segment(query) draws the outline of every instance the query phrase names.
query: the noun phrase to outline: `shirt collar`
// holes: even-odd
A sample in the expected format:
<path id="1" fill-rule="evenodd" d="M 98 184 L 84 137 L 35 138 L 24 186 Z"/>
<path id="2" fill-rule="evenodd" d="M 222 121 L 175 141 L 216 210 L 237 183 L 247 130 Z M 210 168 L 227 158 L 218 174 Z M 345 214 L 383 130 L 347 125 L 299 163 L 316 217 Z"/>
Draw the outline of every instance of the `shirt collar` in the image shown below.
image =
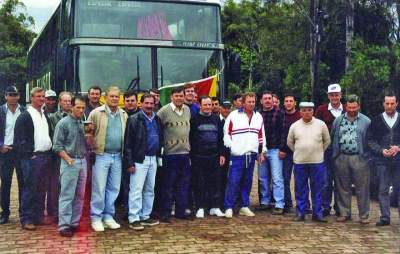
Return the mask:
<path id="1" fill-rule="evenodd" d="M 16 111 L 14 112 L 16 112 L 20 110 L 20 106 L 21 105 L 17 104 Z M 10 110 L 9 109 L 7 102 L 6 104 L 5 102 L 6 111 Z"/>
<path id="2" fill-rule="evenodd" d="M 106 113 L 113 116 L 117 116 L 119 113 L 118 107 L 115 113 L 111 111 L 111 109 L 107 106 L 109 105 L 105 105 L 105 109 Z"/>
<path id="3" fill-rule="evenodd" d="M 354 118 L 355 120 L 359 119 L 360 113 L 358 112 L 356 117 Z M 347 111 L 344 115 L 345 118 L 348 119 L 350 118 L 348 118 L 348 114 Z"/>
<path id="4" fill-rule="evenodd" d="M 172 101 L 170 104 L 173 111 L 182 111 L 183 109 L 183 107 L 179 110 L 174 104 Z"/>
<path id="5" fill-rule="evenodd" d="M 328 109 L 329 111 L 334 110 L 338 110 L 343 111 L 343 106 L 340 102 L 340 105 L 338 109 L 333 108 L 333 105 L 332 107 L 331 103 L 328 104 Z"/>
<path id="6" fill-rule="evenodd" d="M 139 111 L 150 121 L 152 121 L 154 119 L 155 115 L 154 111 L 153 113 L 152 111 L 152 116 L 150 117 L 148 117 L 146 113 L 142 110 Z"/>
<path id="7" fill-rule="evenodd" d="M 36 112 L 40 114 L 44 114 L 45 111 L 43 106 L 40 110 L 41 111 L 39 111 L 32 106 L 28 106 L 30 107 L 28 108 L 34 112 Z"/>
<path id="8" fill-rule="evenodd" d="M 394 115 L 392 117 L 390 116 L 385 112 L 383 112 L 383 115 L 388 118 L 391 119 L 397 119 L 398 115 L 398 114 L 397 110 Z"/>

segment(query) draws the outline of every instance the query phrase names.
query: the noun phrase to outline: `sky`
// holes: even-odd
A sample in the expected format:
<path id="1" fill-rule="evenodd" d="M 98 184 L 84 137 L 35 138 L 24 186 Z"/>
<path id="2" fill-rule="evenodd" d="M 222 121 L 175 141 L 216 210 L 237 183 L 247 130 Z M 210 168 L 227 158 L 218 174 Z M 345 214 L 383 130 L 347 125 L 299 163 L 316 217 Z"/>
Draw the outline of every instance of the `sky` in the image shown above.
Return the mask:
<path id="1" fill-rule="evenodd" d="M 43 27 L 45 25 L 60 2 L 60 0 L 22 0 L 22 1 L 25 5 L 27 9 L 27 13 L 34 18 L 35 21 L 35 25 L 32 29 L 37 33 L 39 33 Z"/>

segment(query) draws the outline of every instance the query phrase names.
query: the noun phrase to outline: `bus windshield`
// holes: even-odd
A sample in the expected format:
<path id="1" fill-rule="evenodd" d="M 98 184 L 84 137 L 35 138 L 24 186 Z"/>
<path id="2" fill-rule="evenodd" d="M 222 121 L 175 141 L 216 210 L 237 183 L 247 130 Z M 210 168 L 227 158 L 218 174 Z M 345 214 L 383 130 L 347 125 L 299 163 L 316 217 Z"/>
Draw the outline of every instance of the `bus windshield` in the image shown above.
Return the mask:
<path id="1" fill-rule="evenodd" d="M 192 41 L 207 42 L 221 42 L 219 27 L 219 7 L 215 5 L 196 4 L 140 1 L 116 1 L 89 0 L 85 1 L 77 1 L 75 28 L 75 37 L 117 38 L 157 40 Z"/>
<path id="2" fill-rule="evenodd" d="M 79 91 L 87 91 L 90 86 L 96 85 L 105 88 L 111 85 L 115 85 L 119 87 L 123 90 L 129 89 L 127 88 L 144 90 L 152 87 L 151 47 L 109 46 L 98 46 L 80 45 L 76 50 L 78 70 L 78 82 L 80 87 Z M 214 74 L 219 64 L 219 51 L 214 50 L 186 49 L 158 48 L 157 53 L 158 88 L 164 85 L 180 83 L 204 78 Z M 131 80 L 138 81 L 137 87 L 127 87 L 131 84 L 137 84 Z"/>

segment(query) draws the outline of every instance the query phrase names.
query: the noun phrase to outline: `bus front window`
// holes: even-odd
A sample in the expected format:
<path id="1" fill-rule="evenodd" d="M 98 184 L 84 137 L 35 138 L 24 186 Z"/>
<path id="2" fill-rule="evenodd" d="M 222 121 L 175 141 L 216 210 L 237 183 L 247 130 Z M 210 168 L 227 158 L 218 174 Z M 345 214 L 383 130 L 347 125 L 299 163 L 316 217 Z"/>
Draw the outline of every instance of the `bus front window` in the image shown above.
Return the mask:
<path id="1" fill-rule="evenodd" d="M 166 48 L 159 48 L 157 52 L 158 60 L 158 83 L 159 87 L 167 85 L 192 81 L 208 77 L 215 74 L 220 69 L 219 58 L 220 51 L 210 50 L 184 49 Z"/>
<path id="2" fill-rule="evenodd" d="M 94 46 L 79 46 L 78 63 L 78 82 L 80 86 L 79 90 L 84 92 L 88 90 L 89 87 L 96 85 L 104 89 L 112 85 L 118 86 L 124 91 L 128 89 L 148 89 L 152 87 L 151 80 L 151 52 L 150 48 L 140 47 Z"/>
<path id="3" fill-rule="evenodd" d="M 159 40 L 191 41 L 210 42 L 221 42 L 219 26 L 219 20 L 220 10 L 218 6 L 212 5 L 181 3 L 177 3 L 142 1 L 118 1 L 90 0 L 88 1 L 78 1 L 75 25 L 75 36 L 80 37 L 112 38 Z"/>

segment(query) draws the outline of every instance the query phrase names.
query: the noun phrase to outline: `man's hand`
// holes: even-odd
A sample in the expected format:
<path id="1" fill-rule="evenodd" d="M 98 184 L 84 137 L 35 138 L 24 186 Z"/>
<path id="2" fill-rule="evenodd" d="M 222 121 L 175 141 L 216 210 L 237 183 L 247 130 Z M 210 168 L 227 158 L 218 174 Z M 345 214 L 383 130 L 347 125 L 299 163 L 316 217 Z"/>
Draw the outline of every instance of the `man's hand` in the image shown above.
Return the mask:
<path id="1" fill-rule="evenodd" d="M 136 170 L 135 166 L 132 166 L 127 169 L 130 174 L 134 174 L 136 171 Z"/>
<path id="2" fill-rule="evenodd" d="M 394 152 L 390 149 L 383 149 L 383 156 L 387 158 L 392 157 L 393 153 Z"/>
<path id="3" fill-rule="evenodd" d="M 8 151 L 12 150 L 12 147 L 5 145 L 0 148 L 0 152 L 4 154 L 5 153 L 10 152 Z"/>
<path id="4" fill-rule="evenodd" d="M 283 160 L 286 156 L 286 153 L 281 151 L 279 151 L 278 155 L 279 159 Z"/>
<path id="5" fill-rule="evenodd" d="M 223 166 L 225 163 L 225 157 L 224 156 L 220 156 L 219 158 L 219 162 L 220 166 Z"/>
<path id="6" fill-rule="evenodd" d="M 66 161 L 69 166 L 72 166 L 74 164 L 74 160 L 70 158 L 71 159 L 69 159 Z"/>
<path id="7" fill-rule="evenodd" d="M 264 153 L 261 153 L 259 156 L 259 163 L 261 163 L 265 160 L 265 156 Z"/>
<path id="8" fill-rule="evenodd" d="M 392 155 L 393 157 L 397 155 L 397 154 L 400 150 L 400 147 L 395 145 L 394 145 L 392 146 L 391 146 L 390 150 L 392 153 Z"/>

